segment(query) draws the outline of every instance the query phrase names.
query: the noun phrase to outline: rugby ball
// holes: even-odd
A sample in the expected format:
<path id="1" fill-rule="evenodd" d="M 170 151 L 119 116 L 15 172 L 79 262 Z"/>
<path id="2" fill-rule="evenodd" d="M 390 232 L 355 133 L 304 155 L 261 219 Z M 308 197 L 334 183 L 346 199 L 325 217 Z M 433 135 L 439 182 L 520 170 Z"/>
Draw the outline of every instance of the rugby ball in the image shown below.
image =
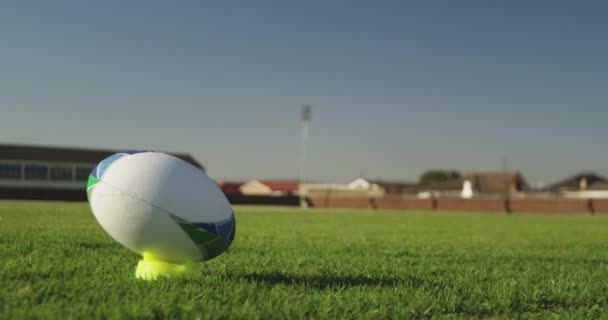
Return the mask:
<path id="1" fill-rule="evenodd" d="M 129 151 L 115 154 L 101 161 L 90 174 L 87 186 L 87 197 L 94 216 L 105 231 L 118 242 L 135 252 L 144 255 L 151 255 L 159 260 L 175 263 L 209 260 L 221 254 L 229 247 L 235 236 L 235 221 L 233 211 L 225 196 L 214 181 L 198 168 L 178 158 L 164 153 L 145 151 Z"/>

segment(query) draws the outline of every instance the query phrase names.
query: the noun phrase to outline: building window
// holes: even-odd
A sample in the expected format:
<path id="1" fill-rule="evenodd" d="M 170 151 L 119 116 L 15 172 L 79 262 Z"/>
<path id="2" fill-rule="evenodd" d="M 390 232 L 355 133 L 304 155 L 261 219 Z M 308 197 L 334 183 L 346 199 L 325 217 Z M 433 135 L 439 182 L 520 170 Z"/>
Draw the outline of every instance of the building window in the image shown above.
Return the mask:
<path id="1" fill-rule="evenodd" d="M 21 165 L 18 164 L 14 164 L 0 163 L 0 179 L 20 179 L 21 177 Z"/>
<path id="2" fill-rule="evenodd" d="M 73 177 L 72 174 L 72 168 L 70 167 L 54 166 L 50 168 L 50 179 L 56 181 L 71 181 Z"/>
<path id="3" fill-rule="evenodd" d="M 76 168 L 76 180 L 79 181 L 87 181 L 90 174 L 94 168 L 93 166 L 89 167 L 80 167 L 80 166 Z"/>
<path id="4" fill-rule="evenodd" d="M 48 166 L 46 165 L 34 164 L 30 164 L 25 166 L 25 179 L 30 180 L 46 180 L 47 178 L 48 170 Z"/>

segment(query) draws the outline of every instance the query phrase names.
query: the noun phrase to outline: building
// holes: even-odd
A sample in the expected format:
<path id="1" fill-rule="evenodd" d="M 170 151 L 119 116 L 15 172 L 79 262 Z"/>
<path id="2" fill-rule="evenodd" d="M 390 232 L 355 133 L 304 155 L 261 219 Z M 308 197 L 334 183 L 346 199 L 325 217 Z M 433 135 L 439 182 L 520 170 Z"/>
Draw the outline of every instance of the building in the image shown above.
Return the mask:
<path id="1" fill-rule="evenodd" d="M 384 190 L 385 195 L 415 195 L 419 191 L 420 187 L 418 183 L 410 182 L 384 181 L 385 180 L 374 180 L 373 183 L 377 185 Z"/>
<path id="2" fill-rule="evenodd" d="M 469 181 L 474 192 L 481 194 L 500 194 L 517 192 L 521 192 L 528 189 L 528 184 L 521 173 L 517 172 L 473 172 L 471 173 L 465 173 L 461 178 L 461 186 L 465 181 Z"/>
<path id="3" fill-rule="evenodd" d="M 240 188 L 243 184 L 242 182 L 241 182 L 219 181 L 221 182 L 217 182 L 218 185 L 224 194 L 228 195 L 233 194 L 242 194 Z"/>
<path id="4" fill-rule="evenodd" d="M 452 179 L 444 181 L 437 181 L 422 183 L 419 185 L 418 190 L 416 197 L 424 199 L 428 198 L 449 197 L 459 197 L 462 190 L 463 182 L 460 178 L 456 179 Z"/>
<path id="5" fill-rule="evenodd" d="M 22 145 L 0 144 L 0 199 L 28 199 L 51 200 L 86 200 L 86 185 L 89 174 L 98 163 L 105 158 L 120 151 L 110 150 Z M 203 166 L 188 154 L 172 154 L 203 170 Z"/>
<path id="6" fill-rule="evenodd" d="M 572 176 L 546 187 L 546 191 L 566 197 L 571 198 L 597 199 L 602 198 L 608 198 L 608 179 L 602 176 L 592 172 L 584 172 Z"/>
<path id="7" fill-rule="evenodd" d="M 518 172 L 472 172 L 464 174 L 458 178 L 451 179 L 444 181 L 422 183 L 419 188 L 418 196 L 422 198 L 437 197 L 463 197 L 463 189 L 467 189 L 467 193 L 471 194 L 466 197 L 481 196 L 494 196 L 503 195 L 509 193 L 518 193 L 529 189 L 528 184 L 522 174 Z"/>
<path id="8" fill-rule="evenodd" d="M 298 194 L 299 186 L 299 182 L 289 181 L 281 181 L 259 180 L 252 180 L 242 184 L 239 188 L 240 192 L 244 195 L 274 196 L 283 196 L 294 195 Z"/>
<path id="9" fill-rule="evenodd" d="M 325 183 L 312 183 L 304 184 L 303 187 L 307 196 L 319 198 L 320 197 L 326 198 L 330 197 L 357 198 L 362 198 L 379 197 L 385 194 L 384 189 L 379 185 L 373 182 L 360 178 L 359 178 L 347 184 Z"/>
<path id="10" fill-rule="evenodd" d="M 377 184 L 371 181 L 368 181 L 362 178 L 358 178 L 347 185 L 347 189 L 352 190 L 357 190 L 376 191 L 380 191 L 382 188 Z"/>

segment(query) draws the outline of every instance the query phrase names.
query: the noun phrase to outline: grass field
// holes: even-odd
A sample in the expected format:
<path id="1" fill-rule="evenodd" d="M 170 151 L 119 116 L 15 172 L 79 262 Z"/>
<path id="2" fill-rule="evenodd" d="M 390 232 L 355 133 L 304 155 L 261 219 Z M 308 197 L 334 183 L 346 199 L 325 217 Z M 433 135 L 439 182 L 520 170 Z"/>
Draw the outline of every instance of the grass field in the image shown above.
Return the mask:
<path id="1" fill-rule="evenodd" d="M 236 207 L 237 237 L 230 250 L 212 261 L 198 265 L 192 274 L 183 278 L 147 282 L 134 279 L 134 270 L 139 257 L 112 240 L 98 225 L 85 203 L 15 202 L 0 202 L 0 319 L 21 318 L 70 318 L 79 319 L 102 318 L 260 318 L 359 318 L 363 319 L 408 318 L 472 318 L 491 317 L 509 319 L 519 317 L 608 318 L 608 218 L 597 216 L 556 216 L 329 210 L 301 211 L 289 208 Z"/>

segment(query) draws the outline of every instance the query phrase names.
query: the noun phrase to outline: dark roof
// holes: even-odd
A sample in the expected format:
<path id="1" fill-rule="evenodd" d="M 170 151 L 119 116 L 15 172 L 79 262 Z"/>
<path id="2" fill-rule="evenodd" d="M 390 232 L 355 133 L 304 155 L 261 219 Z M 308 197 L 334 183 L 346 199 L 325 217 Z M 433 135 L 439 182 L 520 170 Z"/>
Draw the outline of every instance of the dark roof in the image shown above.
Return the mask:
<path id="1" fill-rule="evenodd" d="M 408 182 L 390 181 L 378 180 L 374 180 L 369 182 L 371 182 L 376 184 L 380 186 L 388 194 L 412 194 L 417 193 L 420 187 L 418 183 L 414 182 Z"/>
<path id="2" fill-rule="evenodd" d="M 14 160 L 37 161 L 57 161 L 84 162 L 97 163 L 109 156 L 116 153 L 121 152 L 125 150 L 94 149 L 65 147 L 47 146 L 28 145 L 0 144 L 0 160 Z M 204 172 L 204 167 L 195 159 L 190 154 L 174 153 L 169 153 L 203 170 Z"/>
<path id="3" fill-rule="evenodd" d="M 584 172 L 572 176 L 548 186 L 544 189 L 551 191 L 570 190 L 580 190 L 581 182 L 584 179 L 587 185 L 587 189 L 598 189 L 593 185 L 604 183 L 608 183 L 608 179 L 600 175 L 596 174 L 592 172 Z"/>
<path id="4" fill-rule="evenodd" d="M 438 182 L 428 182 L 420 184 L 420 190 L 441 191 L 450 191 L 461 190 L 462 188 L 462 181 L 459 179 L 452 179 L 450 180 Z"/>
<path id="5" fill-rule="evenodd" d="M 598 181 L 588 186 L 588 190 L 595 190 L 599 191 L 608 190 L 608 181 Z"/>
<path id="6" fill-rule="evenodd" d="M 471 182 L 474 189 L 482 193 L 498 193 L 511 191 L 515 190 L 520 191 L 528 189 L 528 185 L 526 181 L 519 172 L 470 172 L 472 173 L 467 173 L 462 176 L 462 181 L 467 180 Z"/>

